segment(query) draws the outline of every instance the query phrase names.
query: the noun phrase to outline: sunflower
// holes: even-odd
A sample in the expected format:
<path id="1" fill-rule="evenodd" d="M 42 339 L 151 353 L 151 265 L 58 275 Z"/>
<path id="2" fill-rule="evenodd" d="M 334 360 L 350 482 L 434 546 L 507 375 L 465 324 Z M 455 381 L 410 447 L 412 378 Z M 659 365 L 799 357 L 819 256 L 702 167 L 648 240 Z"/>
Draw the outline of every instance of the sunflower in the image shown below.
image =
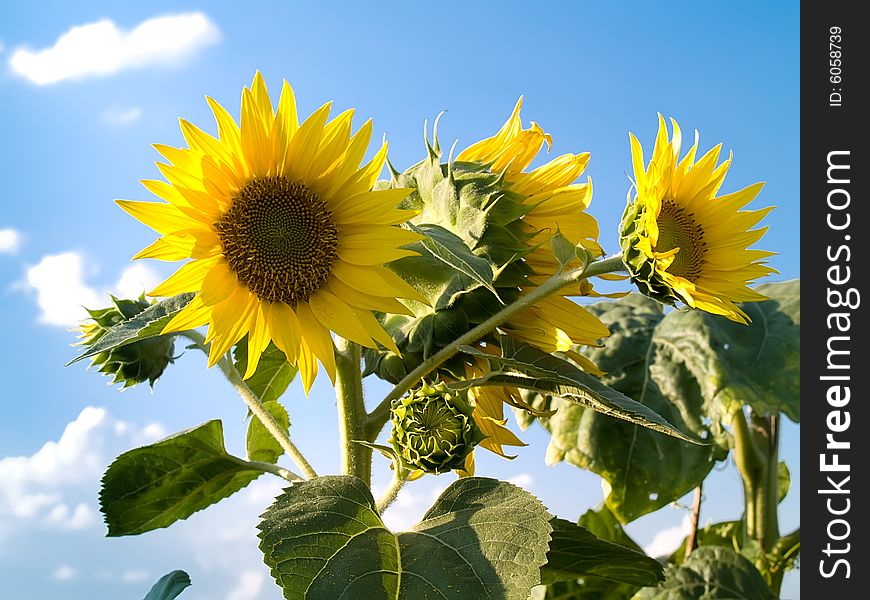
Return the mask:
<path id="1" fill-rule="evenodd" d="M 143 181 L 144 187 L 166 202 L 117 201 L 122 208 L 162 236 L 134 257 L 175 261 L 191 259 L 148 295 L 160 297 L 196 291 L 194 299 L 166 325 L 163 334 L 208 325 L 209 367 L 215 364 L 232 346 L 248 335 L 248 366 L 244 378 L 254 374 L 261 354 L 272 341 L 298 367 L 307 393 L 316 377 L 319 362 L 335 381 L 335 361 L 331 332 L 368 347 L 382 346 L 399 351 L 371 312 L 407 313 L 397 298 L 426 299 L 383 265 L 415 253 L 401 247 L 421 238 L 418 234 L 396 227 L 414 213 L 396 208 L 409 191 L 403 188 L 371 191 L 386 159 L 386 142 L 370 162 L 360 167 L 372 132 L 371 119 L 351 136 L 352 109 L 328 121 L 331 103 L 325 103 L 300 125 L 293 91 L 285 80 L 276 112 L 273 108 L 263 77 L 258 71 L 251 86 L 242 91 L 240 127 L 220 104 L 207 97 L 217 123 L 218 137 L 213 137 L 185 120 L 180 121 L 187 148 L 154 145 L 167 162 L 157 164 L 166 181 Z"/>
<path id="2" fill-rule="evenodd" d="M 716 196 L 730 166 L 733 155 L 718 165 L 721 143 L 695 161 L 699 137 L 696 132 L 694 146 L 680 159 L 681 134 L 678 124 L 672 118 L 673 135 L 669 138 L 666 122 L 660 113 L 658 132 L 650 163 L 644 168 L 642 147 L 634 135 L 630 134 L 635 194 L 633 203 L 630 198 L 622 219 L 620 234 L 625 263 L 633 280 L 644 294 L 668 304 L 682 302 L 694 308 L 724 316 L 735 322 L 748 323 L 750 318 L 735 303 L 765 300 L 764 296 L 748 287 L 754 280 L 775 272 L 764 260 L 775 253 L 749 248 L 763 236 L 768 227 L 753 229 L 773 207 L 756 210 L 741 210 L 757 196 L 764 184 L 757 183 L 727 195 Z"/>
<path id="3" fill-rule="evenodd" d="M 524 129 L 520 114 L 524 98 L 520 97 L 511 115 L 496 135 L 473 144 L 458 155 L 456 160 L 488 164 L 491 170 L 502 175 L 504 189 L 524 206 L 522 224 L 527 236 L 523 252 L 523 262 L 532 270 L 520 292 L 525 293 L 558 272 L 560 266 L 551 249 L 550 238 L 558 231 L 573 244 L 584 248 L 594 257 L 604 255 L 598 241 L 598 223 L 586 210 L 590 204 L 593 190 L 591 179 L 576 184 L 589 163 L 590 153 L 564 154 L 533 170 L 525 172 L 546 144 L 549 152 L 553 137 L 534 122 Z M 564 352 L 589 373 L 602 374 L 593 363 L 577 351 L 581 345 L 600 345 L 600 340 L 609 335 L 608 329 L 593 315 L 567 297 L 552 296 L 542 300 L 502 326 L 504 332 L 547 352 Z M 525 446 L 505 425 L 504 404 L 536 412 L 523 398 L 519 389 L 511 387 L 486 386 L 471 389 L 469 395 L 475 404 L 474 418 L 482 431 L 489 436 L 479 445 L 506 458 L 503 446 Z M 482 377 L 489 369 L 487 361 L 476 360 L 466 366 L 466 379 Z M 564 295 L 592 294 L 591 286 L 566 288 Z M 487 352 L 498 351 L 498 345 L 487 340 Z M 473 471 L 473 457 L 468 466 Z"/>

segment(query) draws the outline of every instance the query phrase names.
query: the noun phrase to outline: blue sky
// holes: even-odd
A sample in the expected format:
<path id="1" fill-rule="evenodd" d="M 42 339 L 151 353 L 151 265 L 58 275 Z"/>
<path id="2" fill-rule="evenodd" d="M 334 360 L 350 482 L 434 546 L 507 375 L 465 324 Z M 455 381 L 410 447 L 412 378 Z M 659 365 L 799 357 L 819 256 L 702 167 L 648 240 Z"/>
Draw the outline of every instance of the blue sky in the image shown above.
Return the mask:
<path id="1" fill-rule="evenodd" d="M 259 68 L 274 90 L 284 77 L 294 86 L 302 115 L 333 98 L 336 109 L 357 108 L 357 126 L 372 115 L 377 136 L 388 135 L 392 163 L 401 168 L 421 158 L 423 120 L 448 110 L 439 128 L 445 145 L 459 137 L 461 147 L 496 131 L 522 93 L 525 97 L 523 119 L 537 121 L 554 136 L 554 153 L 590 151 L 594 196 L 590 211 L 599 221 L 605 250 L 616 251 L 616 224 L 624 204 L 630 163 L 627 132 L 632 130 L 649 149 L 655 132 L 657 112 L 676 117 L 685 131 L 699 128 L 703 150 L 721 141 L 736 155 L 723 189 L 730 192 L 762 179 L 768 183 L 753 207 L 776 205 L 762 247 L 779 253 L 771 261 L 781 281 L 799 276 L 799 139 L 798 4 L 790 2 L 673 3 L 443 3 L 255 2 L 243 11 L 238 2 L 44 3 L 8 4 L 0 21 L 0 157 L 4 201 L 0 205 L 0 328 L 6 340 L 0 349 L 6 407 L 0 430 L 0 598 L 138 598 L 161 574 L 177 568 L 188 570 L 194 582 L 183 599 L 280 598 L 259 557 L 252 527 L 280 486 L 265 477 L 229 501 L 172 528 L 132 538 L 106 539 L 96 505 L 99 475 L 119 452 L 214 417 L 224 420 L 229 449 L 242 453 L 245 409 L 216 372 L 207 372 L 202 357 L 186 353 L 155 387 L 116 392 L 101 376 L 63 365 L 74 353 L 69 327 L 80 303 L 98 303 L 104 290 L 131 292 L 172 271 L 162 263 L 131 267 L 128 258 L 152 240 L 152 233 L 116 208 L 114 198 L 150 199 L 137 180 L 159 177 L 150 143 L 183 144 L 176 117 L 214 129 L 204 96 L 211 95 L 237 115 L 241 88 Z M 514 462 L 480 456 L 478 473 L 515 480 L 537 494 L 558 515 L 573 519 L 603 498 L 599 478 L 566 465 L 544 466 L 547 435 L 538 426 L 521 435 L 529 444 Z M 307 399 L 297 382 L 285 398 L 292 417 L 294 437 L 321 473 L 337 471 L 335 401 L 327 380 L 320 379 Z M 733 466 L 722 466 L 706 487 L 702 521 L 738 517 L 741 491 Z M 389 517 L 396 526 L 414 522 L 452 475 L 412 483 Z M 668 507 L 628 528 L 643 546 L 676 537 L 686 511 Z M 782 506 L 781 527 L 787 531 L 799 523 L 799 428 L 786 424 L 782 455 L 792 469 L 795 487 Z M 175 15 L 157 34 L 135 29 L 145 21 Z M 797 576 L 790 576 L 782 597 L 798 599 Z M 65 35 L 67 43 L 41 62 L 31 57 L 54 46 Z M 388 472 L 379 464 L 375 484 L 385 485 Z M 375 400 L 385 387 L 371 382 L 367 391 Z"/>

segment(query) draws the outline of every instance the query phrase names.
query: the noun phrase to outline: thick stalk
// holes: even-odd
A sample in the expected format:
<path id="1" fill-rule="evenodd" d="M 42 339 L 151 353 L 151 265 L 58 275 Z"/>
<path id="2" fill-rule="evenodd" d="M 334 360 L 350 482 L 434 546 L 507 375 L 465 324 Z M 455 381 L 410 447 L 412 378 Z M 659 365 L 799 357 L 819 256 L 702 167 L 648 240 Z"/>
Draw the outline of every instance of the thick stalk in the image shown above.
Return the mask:
<path id="1" fill-rule="evenodd" d="M 544 283 L 518 299 L 453 341 L 405 376 L 369 415 L 366 424 L 367 441 L 373 441 L 388 420 L 391 403 L 402 396 L 418 384 L 420 380 L 457 353 L 460 346 L 473 344 L 520 312 L 534 305 L 540 300 L 556 293 L 565 287 L 583 279 L 603 274 L 624 271 L 625 267 L 621 256 L 617 255 L 606 259 L 588 264 L 584 267 L 562 272 L 552 276 Z"/>
<path id="2" fill-rule="evenodd" d="M 370 486 L 371 474 L 372 450 L 366 446 L 356 443 L 355 440 L 365 440 L 364 426 L 366 417 L 362 386 L 362 381 L 360 360 L 361 356 L 360 346 L 339 336 L 336 340 L 336 389 L 341 455 L 341 469 L 343 474 L 356 476 Z"/>
<path id="3" fill-rule="evenodd" d="M 737 469 L 740 474 L 744 490 L 744 520 L 747 536 L 753 539 L 760 539 L 760 527 L 763 520 L 758 512 L 759 507 L 757 503 L 758 489 L 763 478 L 762 474 L 764 459 L 762 452 L 756 445 L 750 432 L 746 417 L 742 410 L 736 410 L 732 416 L 731 422 L 734 436 L 734 458 Z"/>
<path id="4" fill-rule="evenodd" d="M 256 393 L 246 384 L 228 356 L 224 356 L 216 364 L 254 415 L 259 420 L 301 470 L 306 479 L 317 477 L 317 474 L 299 450 L 291 440 L 288 434 L 264 407 Z M 193 342 L 201 351 L 208 354 L 205 338 L 198 331 L 190 330 L 179 334 Z"/>

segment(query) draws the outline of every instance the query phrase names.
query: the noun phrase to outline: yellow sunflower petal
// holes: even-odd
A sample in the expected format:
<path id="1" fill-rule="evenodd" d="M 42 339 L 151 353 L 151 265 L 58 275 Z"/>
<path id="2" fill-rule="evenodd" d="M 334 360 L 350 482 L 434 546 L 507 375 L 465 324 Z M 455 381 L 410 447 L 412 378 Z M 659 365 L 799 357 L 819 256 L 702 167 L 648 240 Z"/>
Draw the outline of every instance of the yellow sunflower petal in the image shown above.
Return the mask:
<path id="1" fill-rule="evenodd" d="M 193 260 L 183 265 L 172 275 L 166 280 L 147 294 L 150 296 L 156 297 L 167 296 L 172 296 L 186 292 L 197 291 L 201 288 L 203 280 L 216 263 L 218 258 L 208 258 L 210 259 Z"/>

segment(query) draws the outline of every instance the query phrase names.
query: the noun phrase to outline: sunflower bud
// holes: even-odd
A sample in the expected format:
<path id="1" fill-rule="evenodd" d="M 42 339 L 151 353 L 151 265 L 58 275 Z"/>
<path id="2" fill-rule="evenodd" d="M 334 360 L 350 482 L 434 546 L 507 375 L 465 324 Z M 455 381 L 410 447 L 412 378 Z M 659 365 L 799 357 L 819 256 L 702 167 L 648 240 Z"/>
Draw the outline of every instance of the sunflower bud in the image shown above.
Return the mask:
<path id="1" fill-rule="evenodd" d="M 462 392 L 450 390 L 444 382 L 428 383 L 424 381 L 422 386 L 407 396 L 396 401 L 392 408 L 392 429 L 390 442 L 408 468 L 421 470 L 428 473 L 439 474 L 464 467 L 466 458 L 476 445 L 485 438 L 472 417 L 473 409 Z"/>
<path id="2" fill-rule="evenodd" d="M 173 335 L 162 335 L 141 340 L 97 354 L 92 360 L 91 366 L 98 366 L 100 373 L 113 376 L 112 383 L 121 383 L 123 388 L 131 387 L 145 381 L 152 385 L 162 374 L 169 363 L 173 362 Z M 112 298 L 112 306 L 103 309 L 87 310 L 91 318 L 79 325 L 80 339 L 77 345 L 92 346 L 99 340 L 113 327 L 137 315 L 151 305 L 143 296 L 135 300 Z"/>

